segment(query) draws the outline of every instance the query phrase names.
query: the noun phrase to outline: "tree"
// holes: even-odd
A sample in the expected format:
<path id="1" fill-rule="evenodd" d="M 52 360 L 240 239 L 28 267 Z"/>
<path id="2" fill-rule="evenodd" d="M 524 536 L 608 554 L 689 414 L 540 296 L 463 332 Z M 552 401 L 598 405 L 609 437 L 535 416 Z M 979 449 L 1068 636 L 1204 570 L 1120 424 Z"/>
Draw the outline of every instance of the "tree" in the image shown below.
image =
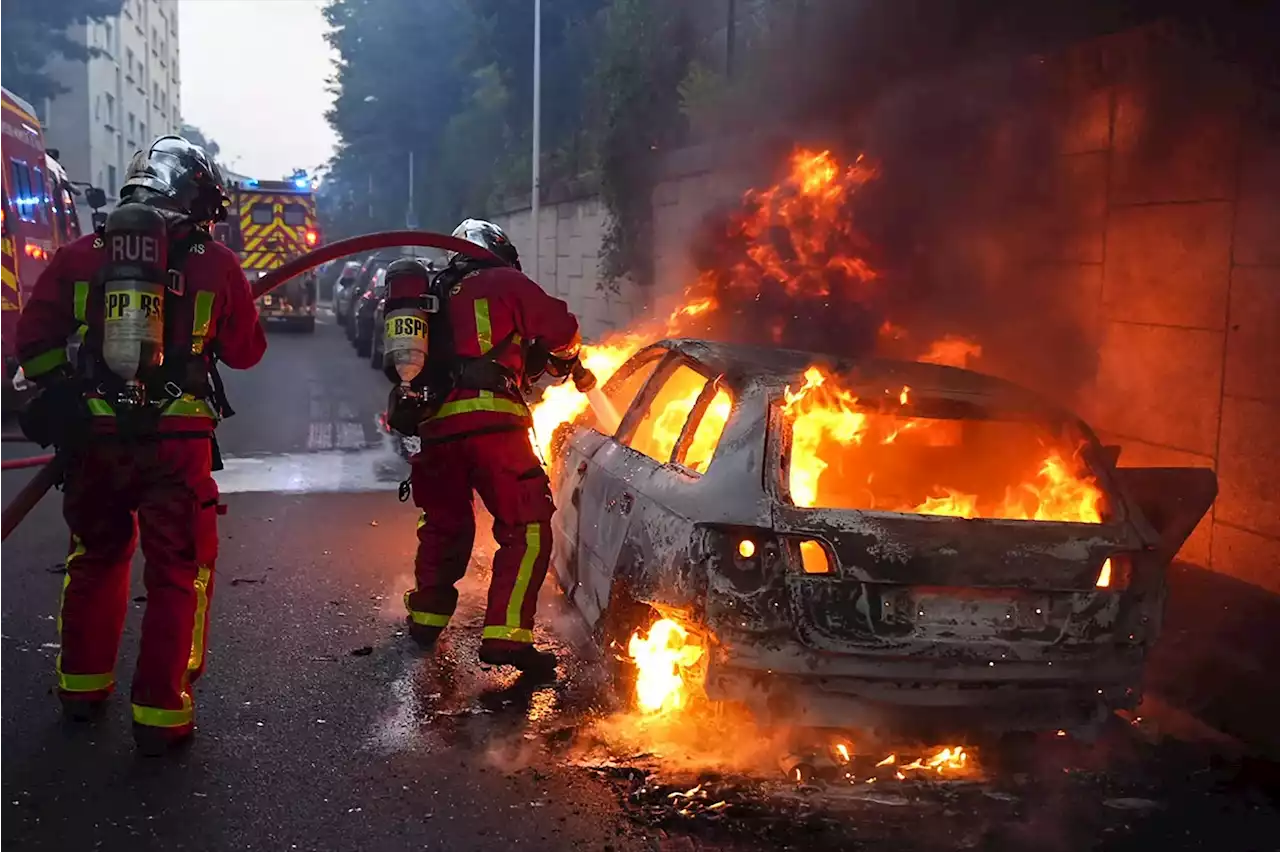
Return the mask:
<path id="1" fill-rule="evenodd" d="M 63 94 L 68 90 L 47 74 L 45 70 L 49 61 L 60 56 L 72 60 L 84 61 L 96 55 L 98 49 L 87 47 L 67 36 L 67 28 L 90 20 L 97 21 L 120 14 L 124 0 L 4 0 L 0 5 L 0 16 L 3 20 L 4 35 L 0 48 L 0 73 L 5 87 L 29 101 L 37 101 Z"/>

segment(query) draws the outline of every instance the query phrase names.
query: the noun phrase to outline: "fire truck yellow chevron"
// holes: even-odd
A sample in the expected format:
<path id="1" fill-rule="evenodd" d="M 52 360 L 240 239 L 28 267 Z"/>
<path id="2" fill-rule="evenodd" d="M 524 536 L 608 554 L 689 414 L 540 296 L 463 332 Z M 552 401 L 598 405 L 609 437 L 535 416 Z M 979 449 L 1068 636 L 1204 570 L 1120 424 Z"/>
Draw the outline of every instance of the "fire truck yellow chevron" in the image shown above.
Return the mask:
<path id="1" fill-rule="evenodd" d="M 3 263 L 0 269 L 0 303 L 5 311 L 21 309 L 21 292 L 17 274 L 15 250 L 13 241 L 11 237 L 6 236 L 0 239 L 0 246 L 3 252 Z"/>

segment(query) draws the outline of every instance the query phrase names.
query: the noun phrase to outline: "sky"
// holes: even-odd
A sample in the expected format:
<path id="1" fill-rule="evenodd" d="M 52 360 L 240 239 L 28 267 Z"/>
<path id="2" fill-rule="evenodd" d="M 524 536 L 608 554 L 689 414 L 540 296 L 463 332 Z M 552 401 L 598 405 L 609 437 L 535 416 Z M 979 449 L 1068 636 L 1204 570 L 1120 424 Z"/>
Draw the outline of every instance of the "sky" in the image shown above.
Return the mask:
<path id="1" fill-rule="evenodd" d="M 299 167 L 311 171 L 330 159 L 336 139 L 324 116 L 333 99 L 326 90 L 335 54 L 323 38 L 328 26 L 322 15 L 323 0 L 178 0 L 182 118 L 220 145 L 219 160 L 233 172 L 261 179 L 280 179 Z"/>

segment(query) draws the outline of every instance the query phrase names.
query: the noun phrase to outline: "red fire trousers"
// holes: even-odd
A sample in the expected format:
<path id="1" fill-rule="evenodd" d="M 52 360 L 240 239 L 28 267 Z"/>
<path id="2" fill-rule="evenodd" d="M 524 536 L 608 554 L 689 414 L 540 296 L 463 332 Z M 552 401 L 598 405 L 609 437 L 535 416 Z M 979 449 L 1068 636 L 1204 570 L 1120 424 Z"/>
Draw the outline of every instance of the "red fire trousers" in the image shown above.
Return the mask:
<path id="1" fill-rule="evenodd" d="M 548 480 L 531 447 L 527 432 L 514 430 L 462 437 L 439 443 L 427 443 L 412 460 L 411 484 L 415 503 L 422 511 L 417 530 L 419 543 L 415 565 L 416 588 L 405 595 L 406 607 L 415 624 L 444 627 L 449 623 L 459 597 L 454 584 L 464 576 L 474 543 L 475 523 L 471 492 L 477 492 L 494 519 L 494 536 L 498 546 L 493 562 L 482 640 L 485 646 L 512 649 L 531 643 L 538 594 L 548 570 L 551 548 L 550 521 L 554 510 Z"/>
<path id="2" fill-rule="evenodd" d="M 135 723 L 183 732 L 193 726 L 194 708 L 190 687 L 204 670 L 214 569 L 217 553 L 218 488 L 211 474 L 211 441 L 197 436 L 145 442 L 101 441 L 86 448 L 68 469 L 63 510 L 72 535 L 59 619 L 61 650 L 57 663 L 60 696 L 65 700 L 99 700 L 114 690 L 116 658 L 129 598 L 130 564 L 139 536 L 145 561 L 144 579 L 147 595 L 139 655 L 132 685 L 132 710 Z"/>

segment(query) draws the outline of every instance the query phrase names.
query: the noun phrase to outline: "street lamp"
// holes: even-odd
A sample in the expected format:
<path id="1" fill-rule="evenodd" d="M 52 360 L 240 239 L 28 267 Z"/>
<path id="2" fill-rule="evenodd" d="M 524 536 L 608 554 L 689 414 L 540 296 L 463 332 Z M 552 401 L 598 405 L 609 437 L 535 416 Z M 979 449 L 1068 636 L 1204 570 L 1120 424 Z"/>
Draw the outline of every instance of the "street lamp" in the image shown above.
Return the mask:
<path id="1" fill-rule="evenodd" d="M 532 143 L 532 197 L 531 202 L 534 268 L 532 275 L 536 281 L 540 276 L 540 138 L 541 80 L 541 0 L 534 0 L 533 92 Z"/>

